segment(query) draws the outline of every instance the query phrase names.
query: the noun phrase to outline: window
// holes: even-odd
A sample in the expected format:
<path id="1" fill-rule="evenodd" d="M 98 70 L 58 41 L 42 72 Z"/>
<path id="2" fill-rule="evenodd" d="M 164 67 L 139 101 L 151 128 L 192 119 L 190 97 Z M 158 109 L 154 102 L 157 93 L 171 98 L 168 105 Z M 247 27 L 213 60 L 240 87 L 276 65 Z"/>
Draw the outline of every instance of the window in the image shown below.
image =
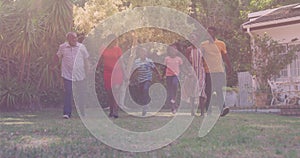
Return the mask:
<path id="1" fill-rule="evenodd" d="M 297 58 L 292 62 L 290 66 L 291 66 L 291 70 L 290 68 L 291 73 L 291 77 L 296 77 L 300 76 L 300 53 L 299 48 L 297 52 L 296 51 Z M 294 48 L 298 48 L 300 47 L 299 43 L 298 45 L 292 45 L 289 47 Z"/>
<path id="2" fill-rule="evenodd" d="M 278 77 L 288 77 L 288 65 L 287 67 L 281 70 L 280 72 L 280 76 Z"/>
<path id="3" fill-rule="evenodd" d="M 286 68 L 282 69 L 280 72 L 280 76 L 277 77 L 279 78 L 285 78 L 289 76 L 289 72 L 288 74 L 289 70 L 289 65 L 287 65 Z M 286 44 L 281 44 L 277 47 L 280 49 L 284 50 L 282 53 L 282 55 L 286 54 L 287 52 L 288 45 Z"/>

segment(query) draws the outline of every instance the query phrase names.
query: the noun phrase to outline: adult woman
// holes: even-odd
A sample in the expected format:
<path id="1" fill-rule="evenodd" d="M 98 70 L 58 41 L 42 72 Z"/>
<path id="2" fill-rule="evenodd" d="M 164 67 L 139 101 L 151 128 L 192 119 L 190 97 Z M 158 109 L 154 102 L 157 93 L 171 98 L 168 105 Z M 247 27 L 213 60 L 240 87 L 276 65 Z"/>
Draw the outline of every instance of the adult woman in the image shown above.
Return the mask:
<path id="1" fill-rule="evenodd" d="M 123 76 L 122 65 L 119 61 L 119 60 L 122 55 L 122 51 L 120 47 L 118 45 L 115 35 L 112 34 L 108 36 L 108 39 L 113 39 L 113 40 L 110 45 L 106 48 L 105 48 L 101 57 L 103 60 L 104 71 L 103 72 L 104 82 L 104 86 L 107 92 L 108 96 L 108 102 L 110 109 L 109 117 L 119 118 L 118 117 L 118 106 L 115 98 L 113 94 L 113 89 L 119 89 L 121 85 L 123 80 Z"/>

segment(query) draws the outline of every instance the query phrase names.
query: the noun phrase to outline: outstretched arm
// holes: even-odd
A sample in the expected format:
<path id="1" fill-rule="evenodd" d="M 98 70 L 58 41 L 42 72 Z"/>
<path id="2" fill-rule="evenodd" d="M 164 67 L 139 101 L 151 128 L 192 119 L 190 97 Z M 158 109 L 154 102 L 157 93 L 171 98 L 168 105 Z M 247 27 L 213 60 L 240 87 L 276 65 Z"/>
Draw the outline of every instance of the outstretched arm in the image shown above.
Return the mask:
<path id="1" fill-rule="evenodd" d="M 162 77 L 159 72 L 156 66 L 154 66 L 152 70 L 157 74 L 160 80 L 162 80 Z"/>

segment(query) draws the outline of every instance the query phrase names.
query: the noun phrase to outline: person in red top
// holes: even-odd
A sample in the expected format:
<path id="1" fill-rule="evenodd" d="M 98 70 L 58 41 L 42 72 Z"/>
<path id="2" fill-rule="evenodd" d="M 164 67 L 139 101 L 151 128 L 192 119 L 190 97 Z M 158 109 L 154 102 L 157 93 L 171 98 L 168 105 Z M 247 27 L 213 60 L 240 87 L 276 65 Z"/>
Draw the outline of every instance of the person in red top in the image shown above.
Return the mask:
<path id="1" fill-rule="evenodd" d="M 117 40 L 114 40 L 103 52 L 102 56 L 104 69 L 103 72 L 104 82 L 104 86 L 107 92 L 108 96 L 108 102 L 110 109 L 109 117 L 119 118 L 118 117 L 118 106 L 114 96 L 113 95 L 113 89 L 119 89 L 123 81 L 123 74 L 122 65 L 120 61 L 118 60 L 122 57 L 122 52 L 121 48 L 117 45 Z M 115 35 L 112 34 L 108 36 L 108 39 L 116 39 Z"/>
<path id="2" fill-rule="evenodd" d="M 175 114 L 176 112 L 176 101 L 177 91 L 179 83 L 178 76 L 180 72 L 180 65 L 184 64 L 183 63 L 182 59 L 180 57 L 176 55 L 178 49 L 176 44 L 174 44 L 170 46 L 172 47 L 168 47 L 167 52 L 168 50 L 168 56 L 165 57 L 164 64 L 166 67 L 166 72 L 165 72 L 167 87 L 167 103 L 172 109 L 172 113 Z"/>

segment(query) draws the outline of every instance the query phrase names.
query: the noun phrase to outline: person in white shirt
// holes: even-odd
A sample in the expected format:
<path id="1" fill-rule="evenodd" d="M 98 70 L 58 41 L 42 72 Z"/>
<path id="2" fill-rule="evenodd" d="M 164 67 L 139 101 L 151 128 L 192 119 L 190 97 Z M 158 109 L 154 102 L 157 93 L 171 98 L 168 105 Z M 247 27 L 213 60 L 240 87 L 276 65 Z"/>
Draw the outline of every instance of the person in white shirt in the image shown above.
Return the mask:
<path id="1" fill-rule="evenodd" d="M 54 61 L 58 62 L 60 58 L 61 60 L 61 75 L 64 81 L 64 90 L 65 88 L 64 100 L 63 117 L 67 119 L 71 117 L 72 109 L 72 103 L 73 99 L 72 90 L 72 84 L 76 84 L 75 88 L 76 87 L 81 90 L 80 94 L 85 94 L 84 90 L 86 86 L 85 81 L 84 83 L 86 76 L 86 70 L 89 69 L 89 65 L 88 60 L 89 54 L 85 46 L 77 41 L 78 40 L 77 36 L 75 32 L 69 32 L 66 36 L 67 41 L 60 45 L 58 50 L 56 54 L 58 58 Z M 76 98 L 79 97 L 78 102 L 80 106 L 80 111 L 83 116 L 84 114 L 84 100 L 85 96 L 75 96 Z"/>

